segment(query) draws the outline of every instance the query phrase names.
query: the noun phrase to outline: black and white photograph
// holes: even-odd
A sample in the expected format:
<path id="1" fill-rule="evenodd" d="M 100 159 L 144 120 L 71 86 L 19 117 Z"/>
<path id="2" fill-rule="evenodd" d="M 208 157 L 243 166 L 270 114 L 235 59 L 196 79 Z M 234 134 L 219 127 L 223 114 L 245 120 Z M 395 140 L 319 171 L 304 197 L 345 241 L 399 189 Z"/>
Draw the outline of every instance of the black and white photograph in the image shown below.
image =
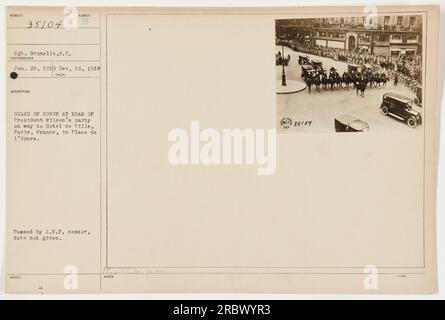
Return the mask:
<path id="1" fill-rule="evenodd" d="M 373 132 L 422 132 L 423 96 L 423 43 L 423 15 L 379 14 L 363 16 L 352 16 L 275 20 L 276 39 L 275 60 L 276 69 L 277 131 L 283 133 Z"/>

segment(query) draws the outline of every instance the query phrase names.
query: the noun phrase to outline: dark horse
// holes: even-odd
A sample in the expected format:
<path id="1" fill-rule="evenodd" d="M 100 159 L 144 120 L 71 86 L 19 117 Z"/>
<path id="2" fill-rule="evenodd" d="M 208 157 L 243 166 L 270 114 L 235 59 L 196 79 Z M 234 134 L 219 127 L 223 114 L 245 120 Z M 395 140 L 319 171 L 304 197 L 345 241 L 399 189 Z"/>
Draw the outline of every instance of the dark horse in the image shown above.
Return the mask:
<path id="1" fill-rule="evenodd" d="M 329 81 L 331 90 L 333 90 L 334 86 L 336 83 L 336 73 L 331 67 L 331 71 L 329 75 Z"/>
<path id="2" fill-rule="evenodd" d="M 334 78 L 334 83 L 337 88 L 342 87 L 342 78 L 336 71 Z"/>
<path id="3" fill-rule="evenodd" d="M 325 89 L 327 89 L 327 87 L 331 82 L 329 78 L 324 74 L 323 73 L 322 80 L 322 87 Z"/>
<path id="4" fill-rule="evenodd" d="M 381 73 L 382 74 L 376 77 L 378 78 L 377 82 L 380 87 L 381 82 L 382 84 L 383 82 L 383 87 L 384 85 L 385 87 L 388 80 L 387 75 L 386 77 L 385 73 Z"/>
<path id="5" fill-rule="evenodd" d="M 308 76 L 308 77 L 305 78 L 306 86 L 307 84 L 309 94 L 311 94 L 311 91 L 313 83 L 314 82 L 312 78 Z"/>
<path id="6" fill-rule="evenodd" d="M 321 79 L 320 81 L 320 76 L 316 75 L 318 76 L 315 76 L 313 82 L 316 87 L 316 90 L 319 91 L 320 89 Z"/>
<path id="7" fill-rule="evenodd" d="M 345 85 L 348 90 L 350 85 L 350 84 L 352 81 L 350 75 L 346 72 L 344 72 L 342 76 L 342 81 Z"/>
<path id="8" fill-rule="evenodd" d="M 364 98 L 365 91 L 367 86 L 366 81 L 367 80 L 361 80 L 356 83 L 356 92 L 358 96 L 360 90 L 360 96 Z"/>

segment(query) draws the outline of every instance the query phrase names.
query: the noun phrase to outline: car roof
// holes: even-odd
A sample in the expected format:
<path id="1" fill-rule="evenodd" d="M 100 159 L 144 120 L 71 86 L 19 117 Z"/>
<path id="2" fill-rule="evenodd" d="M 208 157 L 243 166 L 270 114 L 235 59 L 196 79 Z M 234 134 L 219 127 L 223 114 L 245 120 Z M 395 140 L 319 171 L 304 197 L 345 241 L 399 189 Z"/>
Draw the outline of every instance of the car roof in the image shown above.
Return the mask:
<path id="1" fill-rule="evenodd" d="M 400 101 L 404 103 L 408 103 L 414 100 L 412 99 L 407 97 L 400 94 L 391 92 L 388 92 L 384 94 L 384 97 L 389 97 Z"/>
<path id="2" fill-rule="evenodd" d="M 313 59 L 312 61 L 316 63 L 322 63 L 322 61 L 317 59 Z"/>
<path id="3" fill-rule="evenodd" d="M 366 123 L 349 114 L 344 114 L 336 117 L 335 120 L 336 120 L 356 130 L 362 130 L 370 126 Z"/>
<path id="4" fill-rule="evenodd" d="M 370 126 L 366 123 L 358 119 L 357 119 L 347 125 L 350 125 L 348 126 L 356 130 L 360 131 L 364 129 L 369 127 Z"/>
<path id="5" fill-rule="evenodd" d="M 337 116 L 335 119 L 345 124 L 348 124 L 355 120 L 356 120 L 356 118 L 348 114 L 344 114 Z"/>
<path id="6" fill-rule="evenodd" d="M 359 67 L 359 65 L 357 64 L 350 64 L 352 63 L 348 64 L 349 65 L 355 67 Z"/>
<path id="7" fill-rule="evenodd" d="M 310 65 L 302 65 L 302 68 L 307 69 L 312 69 L 314 68 Z"/>

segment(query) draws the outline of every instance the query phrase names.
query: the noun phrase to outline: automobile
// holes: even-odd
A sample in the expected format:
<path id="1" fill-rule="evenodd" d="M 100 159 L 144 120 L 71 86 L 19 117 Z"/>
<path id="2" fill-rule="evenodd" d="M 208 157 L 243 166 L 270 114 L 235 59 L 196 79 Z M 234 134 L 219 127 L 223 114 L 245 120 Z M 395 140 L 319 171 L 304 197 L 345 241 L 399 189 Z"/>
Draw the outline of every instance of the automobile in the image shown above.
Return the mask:
<path id="1" fill-rule="evenodd" d="M 357 72 L 359 70 L 360 66 L 356 64 L 348 64 L 348 73 L 350 73 L 354 71 L 355 72 Z"/>
<path id="2" fill-rule="evenodd" d="M 422 105 L 422 86 L 419 84 L 418 83 L 415 87 L 415 91 L 416 97 L 414 99 L 414 103 L 419 106 L 421 107 Z"/>
<path id="3" fill-rule="evenodd" d="M 307 55 L 299 55 L 298 64 L 301 65 L 305 65 L 309 63 L 309 56 Z"/>
<path id="4" fill-rule="evenodd" d="M 413 128 L 422 123 L 422 118 L 420 112 L 413 109 L 413 99 L 404 96 L 396 93 L 389 92 L 384 94 L 383 93 L 383 97 L 380 109 L 384 115 L 391 116 L 404 122 L 410 127 Z"/>
<path id="5" fill-rule="evenodd" d="M 323 70 L 322 62 L 321 60 L 313 59 L 315 60 L 311 60 L 311 64 L 314 69 L 319 69 Z"/>
<path id="6" fill-rule="evenodd" d="M 306 78 L 308 76 L 312 75 L 315 71 L 311 65 L 302 65 L 301 68 L 301 78 Z"/>
<path id="7" fill-rule="evenodd" d="M 369 130 L 369 125 L 361 120 L 360 120 L 353 116 L 348 114 L 345 114 L 338 116 L 334 119 L 335 131 L 338 132 L 368 132 Z"/>

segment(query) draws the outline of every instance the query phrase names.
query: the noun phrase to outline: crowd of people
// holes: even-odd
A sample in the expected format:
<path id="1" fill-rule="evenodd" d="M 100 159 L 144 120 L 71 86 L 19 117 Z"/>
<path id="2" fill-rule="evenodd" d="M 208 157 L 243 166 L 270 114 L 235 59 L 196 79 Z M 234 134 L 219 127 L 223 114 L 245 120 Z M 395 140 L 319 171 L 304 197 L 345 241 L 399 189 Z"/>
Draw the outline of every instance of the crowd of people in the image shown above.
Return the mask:
<path id="1" fill-rule="evenodd" d="M 370 65 L 374 72 L 387 74 L 390 78 L 395 79 L 399 83 L 403 84 L 413 89 L 417 85 L 422 85 L 422 59 L 420 55 L 410 56 L 396 56 L 371 54 L 368 50 L 356 48 L 355 50 L 349 51 L 345 49 L 333 48 L 320 46 L 313 43 L 285 43 L 293 49 L 300 52 L 326 57 L 345 62 L 360 65 Z"/>

